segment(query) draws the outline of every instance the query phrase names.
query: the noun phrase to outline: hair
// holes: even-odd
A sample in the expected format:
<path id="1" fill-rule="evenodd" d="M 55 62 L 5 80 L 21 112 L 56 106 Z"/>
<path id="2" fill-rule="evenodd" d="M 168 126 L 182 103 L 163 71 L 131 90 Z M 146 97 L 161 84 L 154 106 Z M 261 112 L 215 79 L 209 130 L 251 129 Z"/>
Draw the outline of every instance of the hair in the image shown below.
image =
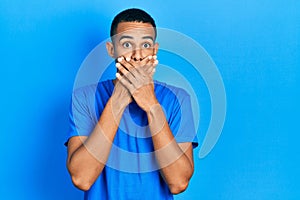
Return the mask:
<path id="1" fill-rule="evenodd" d="M 114 35 L 116 35 L 117 28 L 119 23 L 124 22 L 136 22 L 149 23 L 153 26 L 155 33 L 155 38 L 157 34 L 156 25 L 154 19 L 146 12 L 140 9 L 135 8 L 131 8 L 123 11 L 116 15 L 112 22 L 110 31 L 110 35 L 111 39 Z"/>

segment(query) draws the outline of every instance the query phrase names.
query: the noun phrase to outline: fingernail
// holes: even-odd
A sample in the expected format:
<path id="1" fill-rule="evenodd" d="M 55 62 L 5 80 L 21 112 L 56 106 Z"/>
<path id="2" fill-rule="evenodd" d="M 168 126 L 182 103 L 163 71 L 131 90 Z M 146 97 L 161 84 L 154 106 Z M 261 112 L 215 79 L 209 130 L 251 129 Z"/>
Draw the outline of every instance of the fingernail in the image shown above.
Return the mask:
<path id="1" fill-rule="evenodd" d="M 148 55 L 148 59 L 151 60 L 152 58 L 151 54 L 149 57 Z"/>
<path id="2" fill-rule="evenodd" d="M 157 56 L 155 55 L 153 55 L 153 59 L 157 59 Z"/>
<path id="3" fill-rule="evenodd" d="M 119 79 L 120 75 L 117 71 L 116 76 L 117 77 L 118 77 Z"/>
<path id="4" fill-rule="evenodd" d="M 153 74 L 156 70 L 155 67 L 152 71 Z"/>
<path id="5" fill-rule="evenodd" d="M 116 63 L 115 65 L 117 68 L 121 66 L 121 64 L 120 63 Z"/>
<path id="6" fill-rule="evenodd" d="M 127 57 L 126 60 L 128 62 L 132 59 L 129 57 Z"/>
<path id="7" fill-rule="evenodd" d="M 117 59 L 118 61 L 119 62 L 123 61 L 123 57 L 120 57 Z"/>
<path id="8" fill-rule="evenodd" d="M 158 64 L 158 60 L 155 60 L 154 63 L 156 66 Z"/>

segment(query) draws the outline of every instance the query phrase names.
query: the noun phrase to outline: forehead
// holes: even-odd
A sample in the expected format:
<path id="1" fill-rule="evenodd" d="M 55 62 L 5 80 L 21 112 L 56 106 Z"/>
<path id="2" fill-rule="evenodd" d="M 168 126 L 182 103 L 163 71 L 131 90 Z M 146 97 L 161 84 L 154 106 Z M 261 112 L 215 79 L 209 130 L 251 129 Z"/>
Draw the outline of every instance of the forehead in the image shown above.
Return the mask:
<path id="1" fill-rule="evenodd" d="M 115 37 L 119 38 L 120 37 L 124 35 L 128 35 L 134 37 L 152 36 L 154 39 L 155 35 L 155 32 L 153 27 L 150 23 L 136 22 L 122 22 L 118 24 Z"/>

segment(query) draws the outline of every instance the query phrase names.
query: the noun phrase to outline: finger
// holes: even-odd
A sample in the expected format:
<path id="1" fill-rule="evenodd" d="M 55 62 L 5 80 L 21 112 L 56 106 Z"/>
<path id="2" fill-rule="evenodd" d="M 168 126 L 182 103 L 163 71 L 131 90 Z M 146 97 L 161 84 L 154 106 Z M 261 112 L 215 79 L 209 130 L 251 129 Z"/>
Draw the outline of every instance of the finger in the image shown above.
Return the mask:
<path id="1" fill-rule="evenodd" d="M 151 65 L 149 66 L 146 67 L 148 68 L 144 68 L 144 70 L 147 74 L 151 74 L 151 73 L 155 67 Z"/>
<path id="2" fill-rule="evenodd" d="M 137 68 L 137 69 L 141 75 L 146 76 L 152 75 L 151 74 L 153 70 L 154 68 L 155 70 L 156 65 L 150 64 L 146 65 L 145 67 L 141 67 Z"/>
<path id="3" fill-rule="evenodd" d="M 126 58 L 120 57 L 122 58 L 118 59 L 119 63 L 125 67 L 127 71 L 131 73 L 134 76 L 132 77 L 136 77 L 139 76 L 138 71 L 137 73 L 136 68 L 133 63 L 134 62 L 129 62 L 132 60 L 128 57 Z"/>
<path id="4" fill-rule="evenodd" d="M 157 59 L 157 57 L 158 56 L 154 55 L 151 63 L 153 63 L 151 64 L 155 67 L 159 62 Z"/>
<path id="5" fill-rule="evenodd" d="M 122 65 L 121 65 L 118 61 L 115 65 L 118 71 L 118 73 L 119 71 L 121 75 L 128 73 L 129 73 L 127 69 Z"/>
<path id="6" fill-rule="evenodd" d="M 131 84 L 134 88 L 139 88 L 144 79 L 144 75 L 140 73 L 139 73 L 137 69 L 133 67 L 128 70 L 121 64 L 120 63 L 116 63 L 116 66 L 118 69 L 123 75 Z M 126 63 L 128 61 L 122 61 L 124 64 L 124 62 Z"/>
<path id="7" fill-rule="evenodd" d="M 122 56 L 117 59 L 119 63 L 123 65 L 128 71 L 133 68 L 135 67 L 133 66 L 132 65 L 129 61 L 130 61 L 130 58 L 129 57 L 125 58 Z"/>
<path id="8" fill-rule="evenodd" d="M 151 63 L 151 67 L 155 69 L 159 62 L 157 59 L 157 57 L 158 56 L 154 55 Z"/>
<path id="9" fill-rule="evenodd" d="M 119 73 L 120 71 L 122 75 L 127 78 L 130 83 L 134 83 L 135 82 L 135 78 L 133 74 L 132 75 L 132 70 L 134 70 L 134 68 L 130 70 L 130 71 L 125 68 L 122 64 L 118 63 L 116 63 L 116 66 L 119 71 Z"/>
<path id="10" fill-rule="evenodd" d="M 149 64 L 153 58 L 152 55 L 148 55 L 150 56 L 146 56 L 141 62 L 140 60 L 140 66 L 145 66 Z"/>
<path id="11" fill-rule="evenodd" d="M 153 60 L 153 56 L 151 55 L 149 56 L 148 56 L 145 58 L 144 59 L 142 62 L 142 65 L 139 67 L 142 67 L 147 73 L 150 69 L 148 68 L 151 68 L 153 64 L 152 65 Z"/>
<path id="12" fill-rule="evenodd" d="M 126 57 L 126 61 L 129 62 L 130 62 L 131 58 L 130 57 Z"/>
<path id="13" fill-rule="evenodd" d="M 144 57 L 141 61 L 134 61 L 132 60 L 131 64 L 136 68 L 141 67 L 145 67 L 147 64 L 148 66 L 148 64 L 152 58 L 152 56 L 148 56 Z"/>
<path id="14" fill-rule="evenodd" d="M 151 76 L 152 78 L 156 70 L 154 67 L 151 73 Z"/>
<path id="15" fill-rule="evenodd" d="M 160 62 L 157 60 L 155 60 L 153 64 L 154 66 L 158 66 L 156 65 Z"/>
<path id="16" fill-rule="evenodd" d="M 155 55 L 153 55 L 150 61 L 150 63 L 149 61 L 145 67 L 145 69 L 146 67 L 148 71 L 148 68 L 155 67 L 156 67 L 156 66 L 158 63 L 157 56 Z"/>
<path id="17" fill-rule="evenodd" d="M 134 88 L 132 84 L 130 83 L 128 79 L 127 79 L 123 76 L 122 76 L 118 73 L 116 73 L 116 77 L 124 87 L 128 89 L 131 94 L 132 94 L 132 91 L 134 91 Z"/>

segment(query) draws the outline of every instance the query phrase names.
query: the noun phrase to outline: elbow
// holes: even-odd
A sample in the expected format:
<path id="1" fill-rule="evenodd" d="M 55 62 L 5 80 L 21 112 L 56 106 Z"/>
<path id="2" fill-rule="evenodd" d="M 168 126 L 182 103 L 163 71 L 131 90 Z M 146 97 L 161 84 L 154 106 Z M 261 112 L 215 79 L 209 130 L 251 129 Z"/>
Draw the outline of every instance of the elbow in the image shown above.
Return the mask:
<path id="1" fill-rule="evenodd" d="M 87 176 L 81 173 L 78 173 L 78 170 L 75 170 L 74 167 L 72 167 L 70 163 L 67 163 L 67 168 L 69 173 L 71 177 L 72 182 L 75 187 L 83 191 L 88 191 L 91 187 L 93 183 L 87 178 Z"/>
<path id="2" fill-rule="evenodd" d="M 189 182 L 187 181 L 184 182 L 172 185 L 169 186 L 170 190 L 171 193 L 175 195 L 183 192 L 187 189 Z"/>
<path id="3" fill-rule="evenodd" d="M 83 191 L 87 191 L 91 188 L 92 184 L 90 181 L 83 179 L 85 178 L 80 177 L 72 176 L 72 181 L 75 187 Z"/>

